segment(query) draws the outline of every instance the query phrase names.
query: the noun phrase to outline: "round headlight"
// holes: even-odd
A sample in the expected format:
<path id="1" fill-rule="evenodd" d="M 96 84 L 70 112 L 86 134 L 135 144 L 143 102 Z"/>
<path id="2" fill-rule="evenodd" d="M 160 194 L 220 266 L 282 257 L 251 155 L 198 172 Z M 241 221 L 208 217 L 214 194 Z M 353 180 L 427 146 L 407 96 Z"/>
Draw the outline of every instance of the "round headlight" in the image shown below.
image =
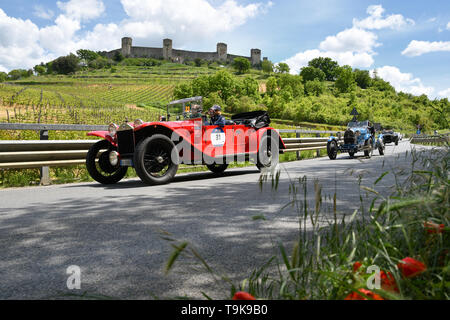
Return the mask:
<path id="1" fill-rule="evenodd" d="M 136 127 L 143 124 L 144 123 L 143 120 L 140 119 L 136 119 L 134 122 L 134 127 Z"/>
<path id="2" fill-rule="evenodd" d="M 119 156 L 118 152 L 114 151 L 111 151 L 109 154 L 109 159 L 110 163 L 112 166 L 116 166 L 118 164 L 119 160 Z"/>
<path id="3" fill-rule="evenodd" d="M 118 126 L 116 124 L 112 123 L 111 123 L 108 128 L 108 130 L 111 136 L 115 136 L 117 132 Z"/>

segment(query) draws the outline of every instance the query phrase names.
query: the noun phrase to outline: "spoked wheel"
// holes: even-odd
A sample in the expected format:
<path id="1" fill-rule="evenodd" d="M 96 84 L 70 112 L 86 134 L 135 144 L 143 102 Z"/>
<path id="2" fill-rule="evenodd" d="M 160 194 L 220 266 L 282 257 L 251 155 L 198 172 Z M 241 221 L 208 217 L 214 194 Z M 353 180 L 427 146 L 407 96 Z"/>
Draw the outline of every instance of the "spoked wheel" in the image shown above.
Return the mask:
<path id="1" fill-rule="evenodd" d="M 206 167 L 212 172 L 216 174 L 220 174 L 224 172 L 227 169 L 228 165 L 229 164 L 211 164 Z"/>
<path id="2" fill-rule="evenodd" d="M 379 155 L 384 155 L 384 146 L 382 144 L 378 147 Z"/>
<path id="3" fill-rule="evenodd" d="M 327 142 L 327 153 L 329 157 L 331 160 L 335 160 L 337 156 L 338 150 L 337 142 L 334 140 Z"/>
<path id="4" fill-rule="evenodd" d="M 116 152 L 117 149 L 110 142 L 106 140 L 101 140 L 90 147 L 90 148 L 86 156 L 86 167 L 91 177 L 98 182 L 105 184 L 113 184 L 119 182 L 125 175 L 127 171 L 128 167 L 124 166 L 121 167 L 116 159 L 115 163 L 111 163 L 110 158 L 111 152 Z"/>
<path id="5" fill-rule="evenodd" d="M 171 151 L 175 148 L 175 144 L 165 135 L 156 134 L 143 140 L 137 146 L 134 157 L 134 162 L 136 173 L 145 184 L 154 185 L 164 184 L 170 182 L 175 175 L 178 169 L 178 154 Z"/>
<path id="6" fill-rule="evenodd" d="M 279 161 L 279 143 L 276 137 L 272 137 L 272 135 L 265 134 L 261 139 L 259 148 L 257 156 L 257 161 L 256 166 L 260 171 L 264 168 L 270 168 L 277 165 Z"/>
<path id="7" fill-rule="evenodd" d="M 373 147 L 372 138 L 369 138 L 366 143 L 366 147 L 369 146 L 370 146 L 370 149 L 364 151 L 364 155 L 368 158 L 372 158 L 371 157 L 373 153 Z"/>

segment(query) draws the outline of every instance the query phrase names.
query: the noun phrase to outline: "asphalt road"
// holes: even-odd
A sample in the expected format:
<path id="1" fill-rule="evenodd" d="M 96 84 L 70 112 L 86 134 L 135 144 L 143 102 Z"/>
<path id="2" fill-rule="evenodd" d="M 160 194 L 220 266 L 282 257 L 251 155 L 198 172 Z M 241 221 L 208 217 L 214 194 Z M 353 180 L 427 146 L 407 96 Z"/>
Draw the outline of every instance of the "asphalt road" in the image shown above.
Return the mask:
<path id="1" fill-rule="evenodd" d="M 337 192 L 337 208 L 340 213 L 350 214 L 360 207 L 360 194 L 365 198 L 373 195 L 360 189 L 359 178 L 364 186 L 373 187 L 373 183 L 383 172 L 395 169 L 399 173 L 409 162 L 410 143 L 403 140 L 398 146 L 387 145 L 385 156 L 379 156 L 376 150 L 371 160 L 360 156 L 351 160 L 347 154 L 340 154 L 335 161 L 323 158 L 284 163 L 277 192 L 273 191 L 270 182 L 260 187 L 258 180 L 261 174 L 253 167 L 226 170 L 223 176 L 217 177 L 208 172 L 179 174 L 171 184 L 160 186 L 145 186 L 137 179 L 125 180 L 113 186 L 106 186 L 95 183 L 84 183 L 0 190 L 0 299 L 28 299 L 71 298 L 65 295 L 84 293 L 127 299 L 170 298 L 180 296 L 202 298 L 201 290 L 215 298 L 227 298 L 230 290 L 225 284 L 217 283 L 201 268 L 195 259 L 181 259 L 170 274 L 164 275 L 164 268 L 171 251 L 170 243 L 161 238 L 160 228 L 169 232 L 177 239 L 189 241 L 215 269 L 239 281 L 274 254 L 273 242 L 280 239 L 288 243 L 294 240 L 298 229 L 297 213 L 291 208 L 279 211 L 290 200 L 289 183 L 303 176 L 308 178 L 307 200 L 314 206 L 314 179 L 318 179 L 322 189 L 323 203 L 321 216 L 325 219 L 330 217 L 331 196 Z M 65 271 L 71 264 L 81 267 L 81 289 L 69 290 L 66 285 L 69 276 Z M 389 194 L 396 181 L 393 174 L 388 174 L 374 188 L 385 195 Z M 265 214 L 267 220 L 253 220 L 252 216 Z"/>

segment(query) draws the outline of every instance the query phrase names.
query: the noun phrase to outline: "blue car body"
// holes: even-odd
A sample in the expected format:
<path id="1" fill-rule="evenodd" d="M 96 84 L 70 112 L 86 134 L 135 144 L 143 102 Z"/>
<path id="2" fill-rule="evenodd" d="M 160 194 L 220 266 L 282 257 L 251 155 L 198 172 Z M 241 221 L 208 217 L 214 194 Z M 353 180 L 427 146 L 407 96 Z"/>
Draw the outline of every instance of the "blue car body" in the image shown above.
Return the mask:
<path id="1" fill-rule="evenodd" d="M 350 122 L 347 129 L 344 134 L 343 141 L 337 137 L 333 136 L 328 137 L 327 150 L 330 159 L 335 159 L 338 152 L 347 153 L 352 157 L 355 153 L 364 151 L 365 155 L 369 157 L 371 156 L 373 149 L 377 148 L 383 155 L 384 147 L 381 137 L 375 138 L 375 129 L 370 125 L 370 121 L 358 121 Z"/>

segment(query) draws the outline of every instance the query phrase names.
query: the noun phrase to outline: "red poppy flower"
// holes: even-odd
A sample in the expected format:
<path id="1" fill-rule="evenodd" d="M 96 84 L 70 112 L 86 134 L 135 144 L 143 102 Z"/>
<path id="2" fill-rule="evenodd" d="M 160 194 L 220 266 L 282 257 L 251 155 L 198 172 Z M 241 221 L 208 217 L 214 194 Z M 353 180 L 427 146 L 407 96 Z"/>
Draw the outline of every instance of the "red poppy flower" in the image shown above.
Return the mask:
<path id="1" fill-rule="evenodd" d="M 232 299 L 235 300 L 256 300 L 252 295 L 246 292 L 242 291 L 238 292 L 236 292 Z"/>
<path id="2" fill-rule="evenodd" d="M 399 290 L 394 277 L 393 277 L 392 273 L 388 272 L 381 271 L 380 274 L 381 284 L 381 288 L 386 291 L 397 292 L 399 292 Z"/>
<path id="3" fill-rule="evenodd" d="M 421 262 L 410 257 L 406 257 L 399 262 L 397 266 L 402 273 L 404 277 L 405 277 L 409 278 L 414 277 L 423 272 L 427 269 L 426 265 Z"/>
<path id="4" fill-rule="evenodd" d="M 430 234 L 443 233 L 445 228 L 445 225 L 443 224 L 437 224 L 432 222 L 426 221 L 424 224 L 425 230 Z"/>
<path id="5" fill-rule="evenodd" d="M 358 261 L 356 261 L 353 265 L 353 272 L 355 272 L 363 265 Z"/>
<path id="6" fill-rule="evenodd" d="M 377 294 L 373 293 L 372 291 L 361 288 L 356 293 L 355 291 L 346 296 L 344 300 L 369 300 L 364 296 L 360 295 L 358 292 L 365 294 L 365 295 L 373 300 L 384 300 L 382 297 Z"/>

